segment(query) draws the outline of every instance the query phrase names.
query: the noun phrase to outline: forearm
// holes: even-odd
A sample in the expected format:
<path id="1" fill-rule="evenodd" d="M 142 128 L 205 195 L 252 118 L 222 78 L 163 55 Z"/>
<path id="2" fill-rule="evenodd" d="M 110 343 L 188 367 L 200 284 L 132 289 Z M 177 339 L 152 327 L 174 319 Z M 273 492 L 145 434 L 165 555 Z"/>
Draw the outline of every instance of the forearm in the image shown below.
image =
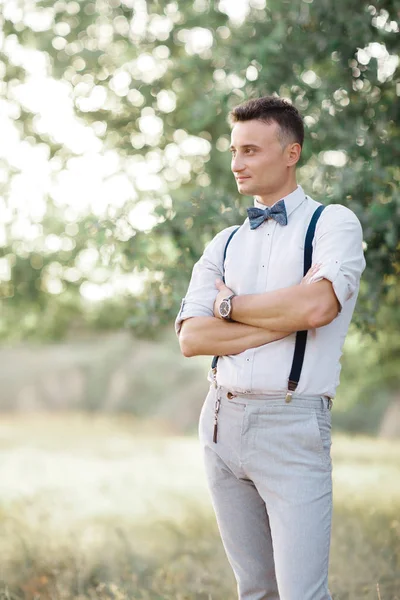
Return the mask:
<path id="1" fill-rule="evenodd" d="M 258 347 L 287 336 L 288 332 L 269 331 L 264 328 L 233 322 L 229 322 L 213 317 L 194 317 L 186 320 L 182 323 L 182 328 L 179 336 L 180 346 L 183 354 L 188 357 L 199 355 L 214 355 L 221 356 L 234 354 L 238 354 L 248 349 Z"/>
<path id="2" fill-rule="evenodd" d="M 295 300 L 297 294 L 301 295 L 302 290 L 305 286 L 298 285 L 291 288 L 285 288 L 266 293 L 256 294 L 240 295 L 233 298 L 232 305 L 232 319 L 236 322 L 243 324 L 250 325 L 268 330 L 293 331 L 308 329 L 308 321 L 305 303 L 299 297 L 297 303 Z"/>
<path id="3" fill-rule="evenodd" d="M 232 319 L 236 322 L 263 328 L 269 331 L 291 332 L 310 329 L 324 325 L 332 321 L 337 314 L 339 307 L 332 291 L 331 283 L 326 280 L 310 285 L 298 285 L 260 294 L 239 295 L 234 297 L 232 303 Z M 328 304 L 325 300 L 327 293 L 333 299 Z"/>

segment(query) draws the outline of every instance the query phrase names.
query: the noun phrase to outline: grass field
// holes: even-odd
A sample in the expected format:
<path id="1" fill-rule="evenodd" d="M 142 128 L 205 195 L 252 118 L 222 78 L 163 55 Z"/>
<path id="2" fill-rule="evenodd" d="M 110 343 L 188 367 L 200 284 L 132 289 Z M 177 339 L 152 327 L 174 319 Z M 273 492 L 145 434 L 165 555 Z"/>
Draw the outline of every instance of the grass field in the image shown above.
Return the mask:
<path id="1" fill-rule="evenodd" d="M 199 449 L 195 438 L 175 436 L 151 423 L 140 422 L 126 416 L 112 417 L 54 413 L 28 416 L 1 416 L 0 428 L 0 598 L 36 600 L 90 599 L 139 600 L 236 600 L 235 583 L 220 542 L 207 492 Z M 333 441 L 335 507 L 331 559 L 330 584 L 334 600 L 400 600 L 400 442 L 386 442 L 373 439 L 336 436 Z"/>

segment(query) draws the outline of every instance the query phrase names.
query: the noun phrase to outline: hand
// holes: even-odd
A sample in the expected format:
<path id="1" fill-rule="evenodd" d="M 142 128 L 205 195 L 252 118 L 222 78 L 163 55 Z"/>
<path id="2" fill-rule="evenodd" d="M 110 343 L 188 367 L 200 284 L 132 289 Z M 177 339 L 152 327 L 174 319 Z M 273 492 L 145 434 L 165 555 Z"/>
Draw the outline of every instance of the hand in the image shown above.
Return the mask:
<path id="1" fill-rule="evenodd" d="M 219 313 L 219 307 L 223 299 L 231 295 L 234 292 L 229 288 L 227 287 L 221 279 L 216 279 L 215 286 L 219 290 L 214 303 L 214 317 L 222 319 Z"/>
<path id="2" fill-rule="evenodd" d="M 311 267 L 303 278 L 301 282 L 301 284 L 309 284 L 311 279 L 316 272 L 320 269 L 321 265 L 321 263 L 316 263 Z"/>

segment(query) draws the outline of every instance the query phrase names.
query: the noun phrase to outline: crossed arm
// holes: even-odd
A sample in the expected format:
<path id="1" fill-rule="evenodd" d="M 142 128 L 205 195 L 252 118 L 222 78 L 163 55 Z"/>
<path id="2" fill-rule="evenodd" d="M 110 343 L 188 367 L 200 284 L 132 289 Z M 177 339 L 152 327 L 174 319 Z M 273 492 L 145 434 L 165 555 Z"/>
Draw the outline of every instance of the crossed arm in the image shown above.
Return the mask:
<path id="1" fill-rule="evenodd" d="M 317 328 L 328 324 L 336 317 L 340 310 L 340 305 L 333 289 L 332 283 L 325 278 L 320 281 L 309 285 L 298 285 L 266 293 L 237 296 L 232 299 L 232 320 L 266 329 L 290 332 Z"/>
<path id="2" fill-rule="evenodd" d="M 179 335 L 179 341 L 182 353 L 186 357 L 201 355 L 220 356 L 238 354 L 248 349 L 257 347 L 282 338 L 287 336 L 288 332 L 276 332 L 267 330 L 260 327 L 234 322 L 228 322 L 215 317 L 191 317 L 183 321 L 181 331 Z"/>
<path id="3" fill-rule="evenodd" d="M 313 267 L 303 280 L 302 284 L 267 293 L 237 296 L 233 298 L 232 323 L 219 318 L 218 309 L 221 300 L 230 294 L 231 290 L 221 282 L 216 284 L 219 290 L 214 305 L 214 317 L 192 317 L 183 322 L 179 338 L 182 352 L 186 357 L 198 355 L 219 355 L 236 354 L 283 338 L 296 331 L 319 327 L 329 323 L 337 316 L 340 306 L 330 281 L 324 279 L 311 285 L 306 285 L 318 267 Z"/>
<path id="4" fill-rule="evenodd" d="M 314 257 L 316 263 L 303 279 L 301 284 L 264 293 L 238 295 L 232 299 L 232 322 L 226 322 L 219 317 L 218 308 L 221 300 L 231 294 L 231 290 L 220 280 L 223 270 L 222 257 L 227 233 L 221 232 L 210 244 L 194 268 L 186 299 L 186 308 L 180 312 L 176 321 L 182 322 L 179 339 L 182 352 L 185 356 L 238 354 L 250 348 L 254 348 L 283 338 L 294 332 L 322 327 L 334 320 L 344 303 L 351 298 L 357 289 L 361 274 L 365 267 L 362 245 L 362 229 L 357 217 L 348 209 L 340 205 L 333 205 L 325 210 L 317 226 Z"/>

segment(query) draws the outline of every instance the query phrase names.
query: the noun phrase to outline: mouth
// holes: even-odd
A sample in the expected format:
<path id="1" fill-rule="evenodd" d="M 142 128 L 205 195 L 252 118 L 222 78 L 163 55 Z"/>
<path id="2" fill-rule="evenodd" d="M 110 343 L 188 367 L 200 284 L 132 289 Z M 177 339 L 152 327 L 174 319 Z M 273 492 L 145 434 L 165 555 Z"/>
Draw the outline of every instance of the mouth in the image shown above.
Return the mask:
<path id="1" fill-rule="evenodd" d="M 244 181 L 245 180 L 251 178 L 248 176 L 237 176 L 236 179 L 237 182 L 239 183 Z"/>

